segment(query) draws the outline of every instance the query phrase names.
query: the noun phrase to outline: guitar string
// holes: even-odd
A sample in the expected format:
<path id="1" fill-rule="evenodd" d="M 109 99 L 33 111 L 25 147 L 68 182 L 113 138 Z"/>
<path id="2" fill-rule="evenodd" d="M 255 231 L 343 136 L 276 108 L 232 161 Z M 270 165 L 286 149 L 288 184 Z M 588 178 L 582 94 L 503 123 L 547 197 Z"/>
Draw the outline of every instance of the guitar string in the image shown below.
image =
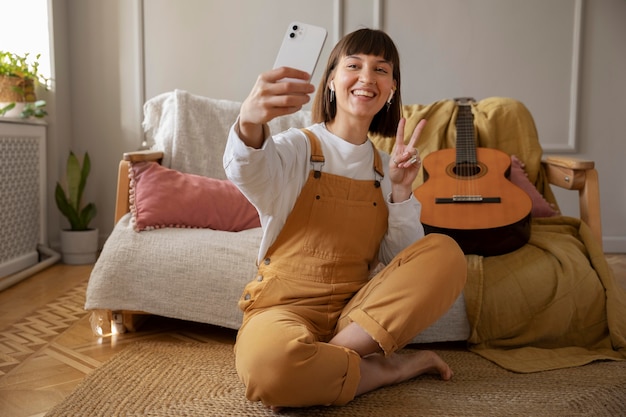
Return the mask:
<path id="1" fill-rule="evenodd" d="M 477 161 L 476 155 L 472 155 L 472 149 L 475 149 L 475 143 L 469 143 L 473 138 L 473 115 L 469 104 L 459 103 L 459 109 L 457 117 L 457 142 L 462 142 L 457 144 L 457 150 L 460 154 L 457 160 L 457 194 L 460 198 L 465 199 L 473 198 L 476 195 L 475 184 L 473 176 Z"/>
<path id="2" fill-rule="evenodd" d="M 467 184 L 465 181 L 468 175 L 467 168 L 467 121 L 466 123 L 467 116 L 465 110 L 466 108 L 463 104 L 459 109 L 459 116 L 457 116 L 462 118 L 459 122 L 459 127 L 461 130 L 462 137 L 456 139 L 461 141 L 461 146 L 460 150 L 461 154 L 461 167 L 462 173 L 460 178 L 458 179 L 460 187 L 459 194 L 462 197 L 467 195 Z"/>
<path id="3" fill-rule="evenodd" d="M 469 154 L 468 157 L 468 162 L 469 196 L 473 197 L 477 195 L 476 185 L 476 181 L 474 179 L 474 175 L 477 169 L 476 163 L 477 165 L 476 150 L 474 141 L 473 122 L 473 116 L 471 112 L 471 108 L 469 104 L 467 104 L 465 113 L 467 117 L 465 119 L 467 134 L 466 138 L 467 138 L 466 148 Z"/>
<path id="4" fill-rule="evenodd" d="M 457 138 L 456 153 L 457 151 L 456 164 L 457 173 L 456 182 L 456 196 L 463 196 L 463 184 L 462 179 L 465 175 L 465 167 L 463 163 L 464 158 L 462 141 L 464 136 L 463 127 L 463 107 L 459 102 L 458 107 L 458 111 L 456 124 L 457 130 Z"/>

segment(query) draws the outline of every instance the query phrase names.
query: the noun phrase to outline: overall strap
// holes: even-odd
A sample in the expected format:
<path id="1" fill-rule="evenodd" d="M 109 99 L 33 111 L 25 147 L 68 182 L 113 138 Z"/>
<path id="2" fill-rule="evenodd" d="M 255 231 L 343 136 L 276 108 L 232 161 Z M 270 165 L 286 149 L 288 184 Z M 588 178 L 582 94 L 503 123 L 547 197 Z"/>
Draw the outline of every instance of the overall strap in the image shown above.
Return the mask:
<path id="1" fill-rule="evenodd" d="M 380 176 L 380 180 L 376 179 L 375 184 L 377 188 L 380 186 L 380 181 L 384 176 L 384 171 L 381 158 L 379 153 L 373 142 L 369 141 L 372 145 L 374 153 L 374 169 L 376 173 Z"/>
<path id="2" fill-rule="evenodd" d="M 302 132 L 308 137 L 311 147 L 311 156 L 310 160 L 315 169 L 314 177 L 318 179 L 321 175 L 321 168 L 324 164 L 325 161 L 319 140 L 315 134 L 306 128 L 301 128 Z M 380 181 L 384 176 L 384 171 L 381 158 L 375 145 L 370 141 L 373 148 L 374 158 L 374 170 L 380 178 L 377 177 L 375 181 L 375 186 L 380 188 Z M 315 168 L 319 166 L 319 170 Z"/>
<path id="3" fill-rule="evenodd" d="M 321 178 L 321 168 L 324 164 L 325 160 L 324 157 L 319 140 L 316 135 L 306 128 L 302 128 L 302 130 L 308 138 L 310 143 L 311 149 L 311 154 L 310 161 L 314 168 L 314 178 Z"/>

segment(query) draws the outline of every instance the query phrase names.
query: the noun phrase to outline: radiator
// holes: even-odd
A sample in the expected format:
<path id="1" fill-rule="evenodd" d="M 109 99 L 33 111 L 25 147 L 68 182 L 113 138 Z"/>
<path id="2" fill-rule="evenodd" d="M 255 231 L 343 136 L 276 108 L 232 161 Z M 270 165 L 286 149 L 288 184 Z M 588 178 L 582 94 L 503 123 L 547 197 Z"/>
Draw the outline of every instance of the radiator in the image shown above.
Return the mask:
<path id="1" fill-rule="evenodd" d="M 47 244 L 46 210 L 46 127 L 43 123 L 6 120 L 0 119 L 0 288 L 2 279 L 36 265 L 40 260 L 38 246 Z"/>

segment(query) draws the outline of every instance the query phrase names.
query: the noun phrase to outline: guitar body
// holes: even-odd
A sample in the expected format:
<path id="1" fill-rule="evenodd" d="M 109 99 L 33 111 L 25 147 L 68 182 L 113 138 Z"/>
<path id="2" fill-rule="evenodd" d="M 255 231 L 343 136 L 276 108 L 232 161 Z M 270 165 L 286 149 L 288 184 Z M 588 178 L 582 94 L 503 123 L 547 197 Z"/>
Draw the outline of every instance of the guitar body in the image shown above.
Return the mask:
<path id="1" fill-rule="evenodd" d="M 456 149 L 445 149 L 433 152 L 423 159 L 424 183 L 413 191 L 422 206 L 421 220 L 426 233 L 444 233 L 454 238 L 466 254 L 472 253 L 487 256 L 499 255 L 513 251 L 526 244 L 530 236 L 530 224 L 532 203 L 529 196 L 521 189 L 508 180 L 511 164 L 509 155 L 499 150 L 487 148 L 475 148 L 475 161 L 470 164 L 459 164 Z"/>

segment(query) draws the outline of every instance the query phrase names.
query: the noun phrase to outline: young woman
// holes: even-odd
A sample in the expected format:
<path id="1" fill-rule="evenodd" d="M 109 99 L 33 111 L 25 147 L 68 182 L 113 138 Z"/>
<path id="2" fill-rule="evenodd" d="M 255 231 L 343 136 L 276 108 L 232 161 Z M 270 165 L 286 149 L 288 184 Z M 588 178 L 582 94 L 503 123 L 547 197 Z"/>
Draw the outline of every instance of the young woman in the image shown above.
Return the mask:
<path id="1" fill-rule="evenodd" d="M 399 56 L 393 41 L 383 31 L 364 29 L 348 34 L 333 48 L 313 105 L 314 124 L 307 129 L 293 129 L 271 136 L 266 123 L 273 118 L 299 111 L 314 90 L 307 73 L 291 68 L 277 68 L 261 74 L 247 99 L 243 102 L 238 119 L 231 130 L 224 157 L 225 172 L 259 211 L 264 232 L 259 253 L 257 275 L 246 287 L 239 303 L 245 317 L 236 342 L 236 366 L 249 400 L 260 401 L 272 408 L 346 404 L 360 394 L 428 372 L 438 373 L 445 381 L 452 377 L 452 369 L 434 352 L 417 350 L 405 355 L 394 353 L 446 312 L 461 292 L 467 275 L 464 254 L 450 237 L 434 234 L 425 236 L 420 221 L 420 204 L 412 194 L 412 185 L 421 164 L 414 146 L 426 121 L 419 123 L 408 144 L 404 144 L 404 121 L 401 117 L 400 70 Z M 392 156 L 376 150 L 368 138 L 369 131 L 397 137 Z M 369 274 L 379 261 L 387 266 L 373 277 Z M 289 76 L 306 82 L 278 82 Z"/>

